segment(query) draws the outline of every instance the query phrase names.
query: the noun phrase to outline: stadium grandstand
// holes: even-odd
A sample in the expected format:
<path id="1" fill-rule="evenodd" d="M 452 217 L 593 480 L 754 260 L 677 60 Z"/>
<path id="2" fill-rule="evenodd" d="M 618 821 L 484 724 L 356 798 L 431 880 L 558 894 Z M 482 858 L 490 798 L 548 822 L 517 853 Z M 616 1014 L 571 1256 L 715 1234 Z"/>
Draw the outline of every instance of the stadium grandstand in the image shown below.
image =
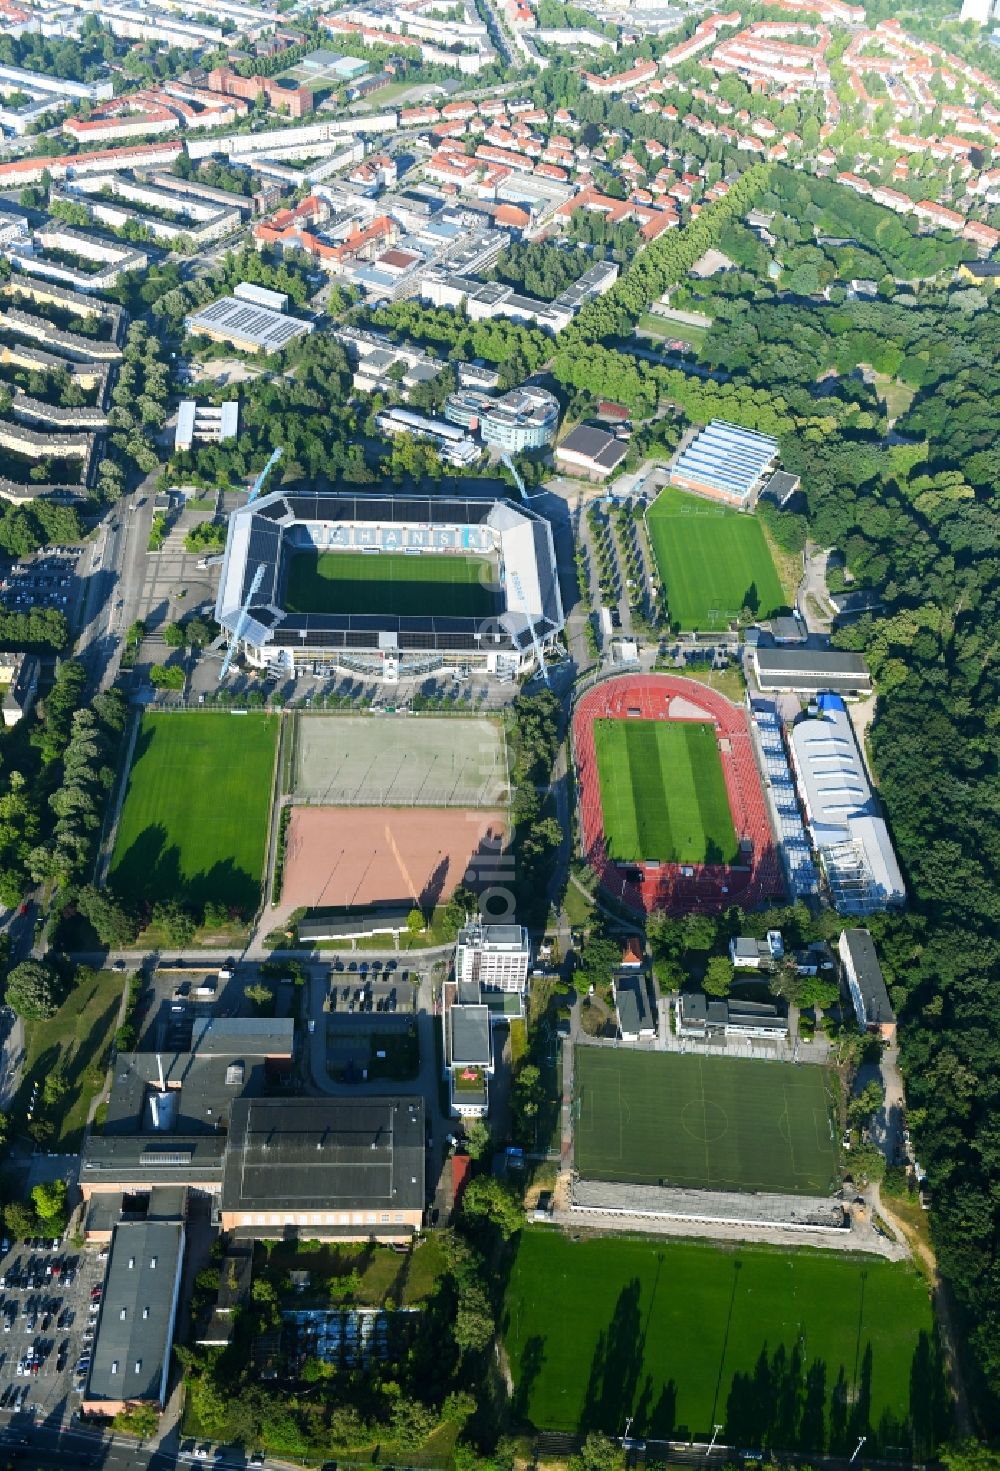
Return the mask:
<path id="1" fill-rule="evenodd" d="M 905 904 L 905 887 L 887 827 L 873 792 L 845 705 L 839 695 L 825 692 L 817 697 L 817 713 L 797 720 L 790 733 L 789 748 L 798 790 L 808 829 L 833 903 L 839 914 L 868 915 Z"/>
<path id="2" fill-rule="evenodd" d="M 714 420 L 678 454 L 670 472 L 670 483 L 742 510 L 752 509 L 757 497 L 776 466 L 780 447 L 775 439 L 721 420 Z"/>
<path id="3" fill-rule="evenodd" d="M 385 490 L 322 493 L 289 490 L 270 493 L 235 511 L 230 518 L 215 617 L 250 666 L 285 673 L 306 667 L 341 670 L 391 682 L 447 668 L 511 679 L 535 666 L 538 648 L 552 648 L 564 623 L 551 527 L 540 515 L 492 494 L 435 495 L 393 494 Z"/>

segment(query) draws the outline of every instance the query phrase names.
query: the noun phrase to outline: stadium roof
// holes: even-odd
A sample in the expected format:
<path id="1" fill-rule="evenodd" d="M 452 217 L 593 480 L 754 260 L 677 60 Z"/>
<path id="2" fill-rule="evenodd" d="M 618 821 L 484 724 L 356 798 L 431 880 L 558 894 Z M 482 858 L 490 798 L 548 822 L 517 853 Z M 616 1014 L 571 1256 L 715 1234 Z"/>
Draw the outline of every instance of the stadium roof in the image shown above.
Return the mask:
<path id="1" fill-rule="evenodd" d="M 710 491 L 744 503 L 762 479 L 773 468 L 779 453 L 778 440 L 721 420 L 714 420 L 677 456 L 671 471 L 672 483 Z"/>
<path id="2" fill-rule="evenodd" d="M 325 1212 L 348 1209 L 408 1211 L 424 1208 L 424 1104 L 421 1096 L 330 1099 L 304 1098 L 244 1100 L 234 1105 L 222 1194 L 222 1212 L 239 1212 L 279 1204 L 290 1212 L 312 1210 Z"/>
<path id="3" fill-rule="evenodd" d="M 394 495 L 390 492 L 275 492 L 239 508 L 231 517 L 214 616 L 224 628 L 255 646 L 290 647 L 297 650 L 338 648 L 354 653 L 373 648 L 474 650 L 489 644 L 525 647 L 531 642 L 531 623 L 541 639 L 563 628 L 563 615 L 551 528 L 537 513 L 485 492 L 480 495 Z M 283 559 L 286 551 L 306 549 L 311 528 L 343 528 L 348 532 L 352 525 L 367 527 L 375 538 L 374 550 L 434 550 L 437 543 L 427 537 L 454 529 L 460 546 L 476 551 L 479 532 L 495 533 L 505 583 L 503 605 L 494 618 L 352 614 L 289 613 L 282 605 Z M 259 568 L 265 569 L 257 593 L 249 597 Z"/>

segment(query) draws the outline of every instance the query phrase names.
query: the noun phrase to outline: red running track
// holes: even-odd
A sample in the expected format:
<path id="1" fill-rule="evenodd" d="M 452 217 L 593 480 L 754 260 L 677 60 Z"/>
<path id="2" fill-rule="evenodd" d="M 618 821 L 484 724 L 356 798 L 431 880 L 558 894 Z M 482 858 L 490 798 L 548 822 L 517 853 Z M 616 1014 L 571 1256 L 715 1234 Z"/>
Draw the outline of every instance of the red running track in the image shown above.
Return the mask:
<path id="1" fill-rule="evenodd" d="M 606 891 L 638 913 L 661 910 L 680 915 L 695 910 L 719 910 L 736 903 L 748 909 L 786 894 L 746 712 L 703 684 L 671 675 L 620 676 L 597 684 L 579 699 L 573 714 L 573 741 L 584 853 Z M 736 866 L 659 864 L 617 864 L 607 854 L 593 728 L 595 719 L 630 718 L 714 721 L 734 829 L 746 859 Z"/>

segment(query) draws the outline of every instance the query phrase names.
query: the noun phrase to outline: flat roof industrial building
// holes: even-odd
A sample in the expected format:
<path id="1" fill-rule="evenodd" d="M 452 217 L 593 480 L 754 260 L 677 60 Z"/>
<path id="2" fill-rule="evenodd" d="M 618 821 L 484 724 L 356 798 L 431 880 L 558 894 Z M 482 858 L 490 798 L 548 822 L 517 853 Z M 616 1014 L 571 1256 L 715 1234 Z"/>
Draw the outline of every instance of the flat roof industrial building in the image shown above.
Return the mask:
<path id="1" fill-rule="evenodd" d="M 313 331 L 312 323 L 235 296 L 229 296 L 218 300 L 185 317 L 185 328 L 190 335 L 204 336 L 214 341 L 225 342 L 242 351 L 268 354 L 281 351 L 297 338 Z"/>
<path id="2" fill-rule="evenodd" d="M 858 695 L 871 692 L 872 681 L 865 659 L 858 654 L 833 650 L 795 649 L 784 647 L 767 648 L 758 646 L 752 651 L 752 661 L 758 685 L 762 692 L 791 691 L 803 694 L 814 694 L 825 690 L 844 695 Z"/>
<path id="3" fill-rule="evenodd" d="M 839 941 L 839 953 L 848 984 L 859 1026 L 863 1029 L 876 1032 L 885 1040 L 891 1041 L 895 1038 L 896 1020 L 872 938 L 867 929 L 853 928 L 842 931 Z"/>
<path id="4" fill-rule="evenodd" d="M 758 492 L 775 467 L 779 453 L 779 445 L 775 439 L 721 420 L 714 420 L 678 455 L 670 472 L 670 483 L 681 488 L 688 489 L 741 509 L 750 509 Z"/>
<path id="5" fill-rule="evenodd" d="M 221 1200 L 221 1228 L 258 1237 L 298 1228 L 354 1239 L 376 1236 L 406 1238 L 421 1228 L 424 1203 L 424 1102 L 421 1096 L 405 1097 L 242 1099 L 233 1104 Z"/>
<path id="6" fill-rule="evenodd" d="M 112 1239 L 91 1362 L 81 1408 L 83 1412 L 111 1417 L 136 1404 L 150 1404 L 161 1410 L 166 1402 L 167 1384 L 185 1246 L 185 1229 L 179 1221 L 143 1221 L 118 1224 Z"/>

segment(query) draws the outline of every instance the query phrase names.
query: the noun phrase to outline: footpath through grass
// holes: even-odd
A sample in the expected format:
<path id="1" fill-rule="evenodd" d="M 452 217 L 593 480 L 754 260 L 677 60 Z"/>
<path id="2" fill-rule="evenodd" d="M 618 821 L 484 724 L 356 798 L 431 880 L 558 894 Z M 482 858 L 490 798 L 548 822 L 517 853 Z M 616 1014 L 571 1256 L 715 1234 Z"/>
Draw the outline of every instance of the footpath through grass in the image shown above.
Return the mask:
<path id="1" fill-rule="evenodd" d="M 209 900 L 250 914 L 257 904 L 264 861 L 279 716 L 186 712 L 143 716 L 111 864 L 111 885 L 126 899 L 137 902 L 180 899 L 198 911 Z"/>
<path id="2" fill-rule="evenodd" d="M 869 1453 L 926 1457 L 949 1431 L 950 1419 L 927 1285 L 910 1265 L 836 1253 L 619 1237 L 574 1239 L 545 1228 L 527 1228 L 519 1238 L 505 1301 L 505 1341 L 514 1382 L 513 1415 L 539 1429 L 620 1434 L 629 1415 L 634 1437 L 709 1439 L 718 1424 L 722 1440 L 736 1446 L 849 1454 L 866 1434 Z"/>
<path id="3" fill-rule="evenodd" d="M 667 596 L 670 620 L 683 631 L 722 630 L 748 606 L 754 618 L 768 618 L 780 612 L 787 604 L 761 525 L 753 515 L 739 512 L 668 485 L 647 512 L 647 524 L 652 549 Z"/>
<path id="4" fill-rule="evenodd" d="M 39 1102 L 35 1114 L 52 1123 L 53 1132 L 45 1147 L 53 1153 L 76 1154 L 80 1148 L 91 1102 L 103 1086 L 126 977 L 112 972 L 81 969 L 79 979 L 55 1015 L 46 1021 L 25 1021 L 25 1062 L 13 1110 L 19 1127 L 24 1126 L 33 1083 L 38 1082 L 40 1100 L 46 1078 L 61 1070 L 70 1084 L 67 1093 L 49 1108 Z"/>
<path id="5" fill-rule="evenodd" d="M 306 614 L 384 614 L 401 617 L 487 617 L 499 609 L 496 562 L 491 558 L 459 554 L 407 553 L 298 552 L 290 559 L 286 575 L 285 604 L 290 612 Z"/>
<path id="6" fill-rule="evenodd" d="M 596 720 L 594 734 L 606 841 L 610 857 L 623 862 L 648 860 L 691 864 L 736 862 L 738 848 L 713 723 L 624 719 Z"/>
<path id="7" fill-rule="evenodd" d="M 823 1068 L 782 1062 L 653 1052 L 636 1053 L 581 1045 L 575 1051 L 575 1163 L 582 1176 L 594 1179 L 685 1187 L 827 1196 L 836 1185 L 838 1172 Z"/>

